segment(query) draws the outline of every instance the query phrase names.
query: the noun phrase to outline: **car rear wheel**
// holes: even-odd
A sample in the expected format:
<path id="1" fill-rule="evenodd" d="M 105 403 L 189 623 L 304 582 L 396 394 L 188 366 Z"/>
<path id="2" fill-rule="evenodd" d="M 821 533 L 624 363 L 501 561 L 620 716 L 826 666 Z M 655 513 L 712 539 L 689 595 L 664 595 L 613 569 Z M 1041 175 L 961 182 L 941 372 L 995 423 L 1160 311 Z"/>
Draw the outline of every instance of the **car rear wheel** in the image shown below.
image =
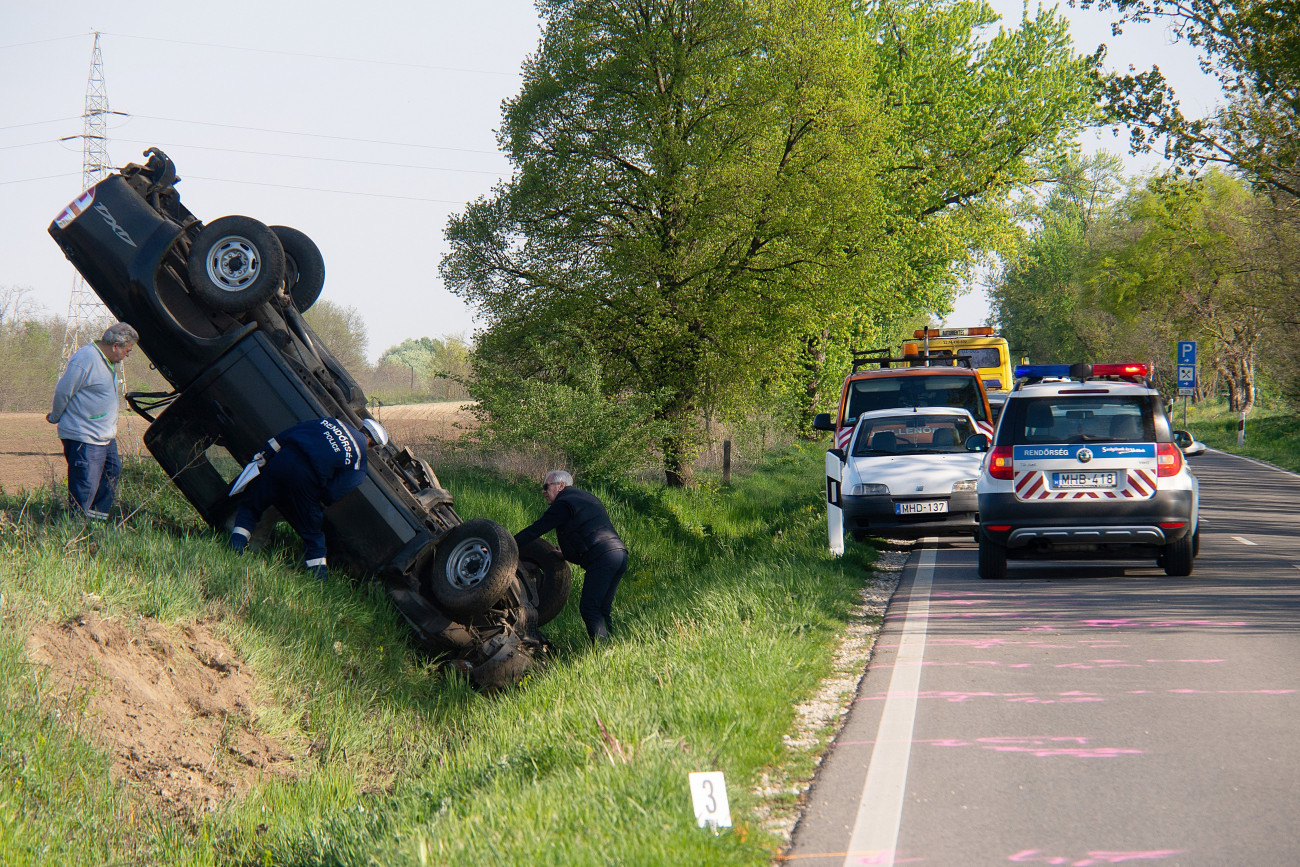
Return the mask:
<path id="1" fill-rule="evenodd" d="M 282 246 L 285 258 L 285 288 L 299 312 L 306 312 L 320 296 L 325 278 L 325 268 L 322 254 L 316 244 L 304 233 L 291 227 L 278 225 L 270 227 Z"/>
<path id="2" fill-rule="evenodd" d="M 566 604 L 571 591 L 572 580 L 570 567 L 556 547 L 544 539 L 532 540 L 519 550 L 520 569 L 533 581 L 537 591 L 537 626 L 544 625 L 557 617 Z"/>
<path id="3" fill-rule="evenodd" d="M 518 564 L 518 549 L 511 534 L 501 525 L 486 519 L 473 519 L 455 527 L 441 540 L 427 586 L 428 593 L 447 614 L 460 618 L 472 618 L 489 610 L 500 600 L 514 577 Z"/>
<path id="4" fill-rule="evenodd" d="M 1007 573 L 1007 552 L 1005 547 L 982 537 L 979 541 L 978 560 L 978 574 L 981 579 L 990 580 L 1001 580 L 1005 578 Z"/>
<path id="5" fill-rule="evenodd" d="M 252 218 L 241 216 L 226 216 L 206 224 L 196 236 L 187 261 L 187 270 L 193 292 L 203 304 L 217 311 L 232 314 L 243 313 L 270 299 L 280 288 L 285 275 L 285 256 L 279 240 L 269 227 Z"/>
<path id="6" fill-rule="evenodd" d="M 1174 542 L 1166 545 L 1161 559 L 1165 574 L 1171 577 L 1184 577 L 1190 575 L 1193 571 L 1195 548 L 1194 534 L 1188 534 Z"/>

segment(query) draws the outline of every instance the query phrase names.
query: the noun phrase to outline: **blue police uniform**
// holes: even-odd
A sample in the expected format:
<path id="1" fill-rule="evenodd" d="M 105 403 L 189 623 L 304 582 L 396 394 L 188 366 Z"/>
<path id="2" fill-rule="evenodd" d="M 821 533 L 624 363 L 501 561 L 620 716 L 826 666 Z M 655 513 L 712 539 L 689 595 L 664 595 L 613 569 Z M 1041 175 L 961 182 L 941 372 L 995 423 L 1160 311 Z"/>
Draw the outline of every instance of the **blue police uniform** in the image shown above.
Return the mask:
<path id="1" fill-rule="evenodd" d="M 229 546 L 241 552 L 266 509 L 275 506 L 304 540 L 306 567 L 318 578 L 325 578 L 327 566 L 323 521 L 325 508 L 359 486 L 367 472 L 367 441 L 363 434 L 337 418 L 309 420 L 293 426 L 269 440 L 261 453 L 269 457 L 261 471 L 246 489 L 236 515 Z"/>

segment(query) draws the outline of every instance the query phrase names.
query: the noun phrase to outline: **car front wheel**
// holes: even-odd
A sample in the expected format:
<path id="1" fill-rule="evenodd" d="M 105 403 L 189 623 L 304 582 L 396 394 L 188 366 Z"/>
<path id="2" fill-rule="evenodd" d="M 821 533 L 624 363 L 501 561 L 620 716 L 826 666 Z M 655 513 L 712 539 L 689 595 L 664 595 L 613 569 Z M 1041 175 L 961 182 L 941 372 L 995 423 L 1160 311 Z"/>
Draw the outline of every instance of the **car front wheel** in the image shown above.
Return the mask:
<path id="1" fill-rule="evenodd" d="M 427 583 L 428 594 L 449 615 L 464 619 L 475 617 L 491 609 L 502 597 L 514 577 L 518 564 L 518 549 L 511 534 L 501 525 L 486 519 L 473 519 L 453 528 L 439 543 L 433 569 Z"/>
<path id="2" fill-rule="evenodd" d="M 192 290 L 203 304 L 216 311 L 232 314 L 244 313 L 267 301 L 280 289 L 285 273 L 285 256 L 280 242 L 270 228 L 256 220 L 242 216 L 226 216 L 206 224 L 195 238 L 186 264 Z"/>
<path id="3" fill-rule="evenodd" d="M 559 615 L 567 602 L 571 591 L 571 572 L 569 566 L 556 547 L 544 539 L 539 538 L 527 543 L 519 552 L 520 570 L 528 575 L 537 590 L 537 626 L 545 625 Z"/>

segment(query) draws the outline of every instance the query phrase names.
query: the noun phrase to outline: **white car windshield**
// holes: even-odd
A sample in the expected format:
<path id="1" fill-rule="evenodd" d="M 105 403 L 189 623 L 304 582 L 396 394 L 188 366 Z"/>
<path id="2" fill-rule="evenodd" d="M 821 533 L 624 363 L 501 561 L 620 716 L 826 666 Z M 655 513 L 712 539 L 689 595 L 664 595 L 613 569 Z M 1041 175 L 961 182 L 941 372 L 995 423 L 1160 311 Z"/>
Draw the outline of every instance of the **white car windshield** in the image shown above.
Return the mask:
<path id="1" fill-rule="evenodd" d="M 852 449 L 852 456 L 872 456 L 884 454 L 953 453 L 964 453 L 966 439 L 977 433 L 969 417 L 962 415 L 933 415 L 909 413 L 905 414 L 866 418 L 860 421 Z"/>

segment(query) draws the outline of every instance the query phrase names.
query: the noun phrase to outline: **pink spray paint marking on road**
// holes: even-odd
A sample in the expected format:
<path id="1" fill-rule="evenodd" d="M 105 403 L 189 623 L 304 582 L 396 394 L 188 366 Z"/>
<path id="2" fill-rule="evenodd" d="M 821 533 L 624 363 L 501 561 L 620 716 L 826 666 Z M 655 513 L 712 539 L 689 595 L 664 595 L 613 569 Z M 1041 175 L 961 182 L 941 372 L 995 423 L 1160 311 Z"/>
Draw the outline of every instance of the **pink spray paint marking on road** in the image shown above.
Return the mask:
<path id="1" fill-rule="evenodd" d="M 1064 865 L 1064 867 L 1096 867 L 1100 865 L 1163 860 L 1175 855 L 1181 854 L 1183 850 L 1116 851 L 1100 850 L 1091 850 L 1082 859 L 1075 856 L 1055 856 L 1046 854 L 1041 849 L 1024 850 L 1009 857 L 1008 861 L 1015 863 L 1026 863 L 1050 865 Z"/>
<path id="2" fill-rule="evenodd" d="M 975 747 L 996 752 L 1026 754 L 1036 757 L 1107 758 L 1144 754 L 1144 750 L 1112 747 L 1089 747 L 1087 738 L 1079 737 L 991 737 L 971 740 L 951 739 L 917 742 L 942 747 Z"/>

